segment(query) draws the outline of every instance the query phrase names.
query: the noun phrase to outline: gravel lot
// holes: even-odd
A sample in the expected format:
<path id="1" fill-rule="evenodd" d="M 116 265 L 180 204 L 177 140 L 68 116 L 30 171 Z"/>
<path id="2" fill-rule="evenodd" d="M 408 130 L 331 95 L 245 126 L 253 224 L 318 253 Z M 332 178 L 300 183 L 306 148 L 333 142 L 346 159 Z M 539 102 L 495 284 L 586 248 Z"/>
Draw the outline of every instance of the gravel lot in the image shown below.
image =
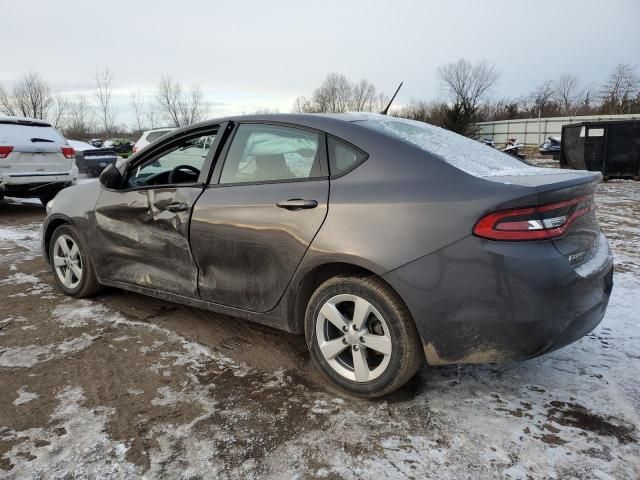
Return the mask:
<path id="1" fill-rule="evenodd" d="M 500 365 L 424 368 L 404 389 L 381 401 L 366 401 L 345 397 L 332 390 L 310 364 L 303 339 L 238 320 L 112 289 L 92 300 L 74 300 L 59 293 L 39 254 L 39 229 L 45 210 L 33 201 L 5 200 L 0 208 L 0 478 L 210 478 L 515 478 L 640 479 L 640 182 L 614 181 L 599 186 L 599 218 L 616 254 L 616 282 L 607 316 L 598 329 L 577 343 L 536 360 Z"/>

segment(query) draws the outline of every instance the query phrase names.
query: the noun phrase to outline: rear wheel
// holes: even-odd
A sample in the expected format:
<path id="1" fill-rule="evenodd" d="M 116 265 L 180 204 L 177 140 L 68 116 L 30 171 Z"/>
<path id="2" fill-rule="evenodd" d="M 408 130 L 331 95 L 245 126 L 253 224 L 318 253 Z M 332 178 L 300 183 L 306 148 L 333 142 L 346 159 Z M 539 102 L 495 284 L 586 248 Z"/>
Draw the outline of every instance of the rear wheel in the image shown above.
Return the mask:
<path id="1" fill-rule="evenodd" d="M 365 397 L 376 397 L 390 393 L 406 383 L 415 373 L 422 362 L 423 356 L 418 334 L 410 314 L 395 293 L 382 281 L 374 277 L 352 276 L 338 276 L 323 283 L 312 296 L 307 307 L 305 322 L 307 342 L 312 358 L 324 375 L 350 394 Z"/>
<path id="2" fill-rule="evenodd" d="M 65 294 L 79 298 L 92 296 L 99 292 L 101 287 L 97 280 L 89 257 L 74 230 L 69 225 L 63 225 L 55 229 L 51 238 L 49 249 L 49 259 L 55 281 Z"/>

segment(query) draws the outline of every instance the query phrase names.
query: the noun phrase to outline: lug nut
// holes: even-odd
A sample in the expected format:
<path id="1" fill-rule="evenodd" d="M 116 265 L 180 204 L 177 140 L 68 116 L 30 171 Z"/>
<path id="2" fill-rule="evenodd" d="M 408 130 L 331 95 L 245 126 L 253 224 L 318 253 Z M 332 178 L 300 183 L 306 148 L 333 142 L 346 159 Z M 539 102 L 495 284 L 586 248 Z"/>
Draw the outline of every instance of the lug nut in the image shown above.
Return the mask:
<path id="1" fill-rule="evenodd" d="M 365 343 L 365 340 L 363 336 L 361 336 L 360 338 L 359 336 L 359 340 L 361 343 Z"/>
<path id="2" fill-rule="evenodd" d="M 357 330 L 357 327 L 355 323 L 353 324 L 352 325 L 353 330 Z"/>
<path id="3" fill-rule="evenodd" d="M 342 343 L 346 345 L 348 342 L 349 341 L 345 338 L 343 338 L 342 341 Z"/>
<path id="4" fill-rule="evenodd" d="M 353 345 L 353 349 L 354 351 L 358 351 L 359 349 L 358 345 Z"/>
<path id="5" fill-rule="evenodd" d="M 348 327 L 346 325 L 342 327 L 343 332 L 347 333 L 346 332 L 348 331 Z"/>

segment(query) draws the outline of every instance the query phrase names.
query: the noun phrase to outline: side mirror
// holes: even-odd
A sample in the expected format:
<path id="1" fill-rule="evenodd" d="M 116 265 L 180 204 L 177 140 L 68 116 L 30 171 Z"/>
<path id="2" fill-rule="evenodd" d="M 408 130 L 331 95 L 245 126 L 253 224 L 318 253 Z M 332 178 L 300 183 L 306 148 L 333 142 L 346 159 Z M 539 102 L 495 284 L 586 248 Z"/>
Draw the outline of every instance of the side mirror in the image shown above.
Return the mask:
<path id="1" fill-rule="evenodd" d="M 110 164 L 102 171 L 99 177 L 99 181 L 104 188 L 111 189 L 116 189 L 120 187 L 122 183 L 122 176 L 119 170 L 112 164 Z"/>

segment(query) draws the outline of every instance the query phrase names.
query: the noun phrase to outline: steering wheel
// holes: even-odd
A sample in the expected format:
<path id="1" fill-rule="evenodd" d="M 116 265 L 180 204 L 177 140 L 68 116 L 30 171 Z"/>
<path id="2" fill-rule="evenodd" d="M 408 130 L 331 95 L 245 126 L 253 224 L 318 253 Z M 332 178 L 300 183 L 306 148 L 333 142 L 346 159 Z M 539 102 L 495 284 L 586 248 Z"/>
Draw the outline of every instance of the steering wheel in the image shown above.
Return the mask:
<path id="1" fill-rule="evenodd" d="M 200 170 L 190 165 L 178 165 L 171 170 L 168 177 L 168 181 L 169 185 L 174 183 L 174 178 L 179 171 L 189 171 L 196 174 L 196 176 L 199 176 L 200 172 Z"/>

